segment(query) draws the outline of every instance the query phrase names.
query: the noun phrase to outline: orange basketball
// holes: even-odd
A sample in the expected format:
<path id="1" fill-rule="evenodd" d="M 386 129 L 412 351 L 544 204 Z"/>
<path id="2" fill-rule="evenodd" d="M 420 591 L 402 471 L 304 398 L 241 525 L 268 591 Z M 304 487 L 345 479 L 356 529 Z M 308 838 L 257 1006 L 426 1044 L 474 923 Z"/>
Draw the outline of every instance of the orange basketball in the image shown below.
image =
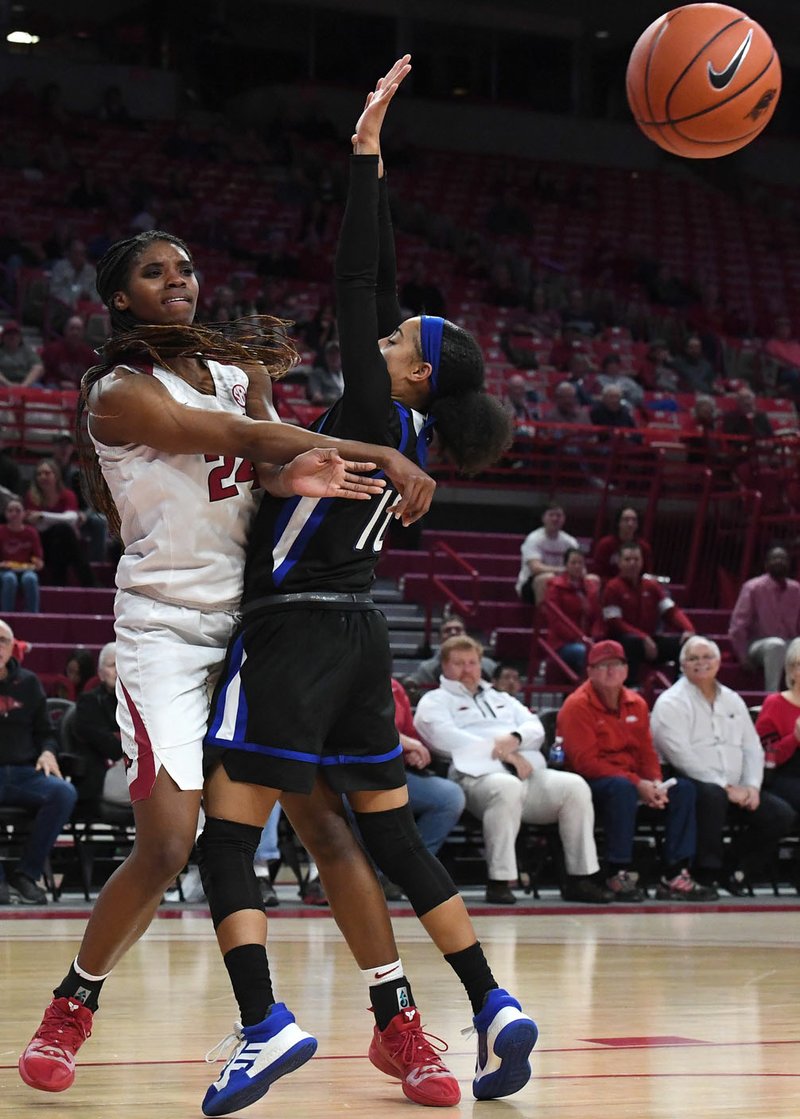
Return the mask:
<path id="1" fill-rule="evenodd" d="M 645 135 L 667 151 L 690 158 L 714 158 L 739 150 L 761 133 L 773 114 L 781 89 L 781 71 L 778 56 L 767 33 L 743 12 L 723 4 L 699 3 L 677 8 L 661 16 L 644 31 L 632 51 L 626 74 L 627 98 L 636 122 Z"/>

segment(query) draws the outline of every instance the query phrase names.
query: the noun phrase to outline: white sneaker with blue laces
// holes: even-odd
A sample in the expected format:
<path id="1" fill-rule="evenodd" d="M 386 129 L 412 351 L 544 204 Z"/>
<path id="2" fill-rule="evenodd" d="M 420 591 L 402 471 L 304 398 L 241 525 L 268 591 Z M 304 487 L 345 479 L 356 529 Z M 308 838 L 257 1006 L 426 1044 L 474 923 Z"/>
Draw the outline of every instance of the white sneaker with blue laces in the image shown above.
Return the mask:
<path id="1" fill-rule="evenodd" d="M 216 1081 L 209 1087 L 202 1104 L 203 1115 L 219 1116 L 242 1109 L 262 1097 L 278 1078 L 300 1067 L 312 1057 L 317 1047 L 317 1040 L 299 1028 L 294 1017 L 283 1003 L 275 1003 L 270 1008 L 264 1020 L 254 1025 L 244 1027 L 237 1023 L 235 1031 L 207 1054 L 206 1060 L 210 1062 L 233 1045 L 233 1049 Z"/>
<path id="2" fill-rule="evenodd" d="M 473 1019 L 474 1029 L 478 1035 L 478 1053 L 472 1094 L 479 1100 L 499 1098 L 519 1091 L 531 1078 L 531 1068 L 528 1058 L 538 1038 L 538 1029 L 534 1021 L 522 1012 L 520 1004 L 502 988 L 490 990 L 481 1010 Z"/>

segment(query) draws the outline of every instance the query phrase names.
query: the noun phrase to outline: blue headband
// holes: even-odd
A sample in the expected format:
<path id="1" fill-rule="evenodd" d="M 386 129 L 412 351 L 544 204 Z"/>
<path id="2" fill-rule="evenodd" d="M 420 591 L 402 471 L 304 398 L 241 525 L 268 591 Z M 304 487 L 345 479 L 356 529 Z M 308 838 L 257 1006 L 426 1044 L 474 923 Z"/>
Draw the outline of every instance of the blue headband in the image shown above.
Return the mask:
<path id="1" fill-rule="evenodd" d="M 420 335 L 421 343 L 421 349 L 423 360 L 431 365 L 431 384 L 433 392 L 437 391 L 443 329 L 445 321 L 443 317 L 420 315 L 421 329 Z"/>

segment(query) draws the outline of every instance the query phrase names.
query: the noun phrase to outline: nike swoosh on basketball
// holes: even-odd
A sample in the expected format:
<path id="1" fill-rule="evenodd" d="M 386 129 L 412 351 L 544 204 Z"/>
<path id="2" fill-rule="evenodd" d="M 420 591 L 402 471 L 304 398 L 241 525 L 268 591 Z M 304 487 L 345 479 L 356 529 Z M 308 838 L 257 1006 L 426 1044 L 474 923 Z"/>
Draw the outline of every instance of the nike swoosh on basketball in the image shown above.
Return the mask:
<path id="1" fill-rule="evenodd" d="M 395 966 L 381 972 L 375 971 L 374 976 L 375 980 L 381 979 L 389 975 L 396 970 Z"/>
<path id="2" fill-rule="evenodd" d="M 723 90 L 730 84 L 749 50 L 753 35 L 753 30 L 751 28 L 726 67 L 722 71 L 717 71 L 711 62 L 707 64 L 710 83 L 717 90 Z"/>

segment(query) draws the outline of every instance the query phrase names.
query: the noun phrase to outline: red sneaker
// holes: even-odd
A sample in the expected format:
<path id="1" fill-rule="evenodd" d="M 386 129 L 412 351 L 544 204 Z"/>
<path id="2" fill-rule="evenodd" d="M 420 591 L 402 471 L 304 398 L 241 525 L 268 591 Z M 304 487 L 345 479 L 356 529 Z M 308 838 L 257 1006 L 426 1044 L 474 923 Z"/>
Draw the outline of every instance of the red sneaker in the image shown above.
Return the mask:
<path id="1" fill-rule="evenodd" d="M 418 1011 L 412 1008 L 397 1013 L 383 1032 L 375 1027 L 368 1057 L 374 1066 L 386 1074 L 401 1080 L 403 1093 L 411 1101 L 422 1105 L 447 1107 L 458 1104 L 462 1095 L 456 1079 L 443 1063 L 439 1054 L 449 1047 L 440 1039 L 423 1032 Z M 430 1039 L 441 1043 L 441 1049 L 432 1045 Z"/>
<path id="2" fill-rule="evenodd" d="M 72 1085 L 75 1075 L 75 1055 L 85 1040 L 90 1037 L 93 1013 L 77 1000 L 65 997 L 54 999 L 46 1010 L 41 1025 L 19 1059 L 18 1067 L 21 1078 L 30 1087 L 44 1091 L 57 1092 L 65 1090 Z"/>

